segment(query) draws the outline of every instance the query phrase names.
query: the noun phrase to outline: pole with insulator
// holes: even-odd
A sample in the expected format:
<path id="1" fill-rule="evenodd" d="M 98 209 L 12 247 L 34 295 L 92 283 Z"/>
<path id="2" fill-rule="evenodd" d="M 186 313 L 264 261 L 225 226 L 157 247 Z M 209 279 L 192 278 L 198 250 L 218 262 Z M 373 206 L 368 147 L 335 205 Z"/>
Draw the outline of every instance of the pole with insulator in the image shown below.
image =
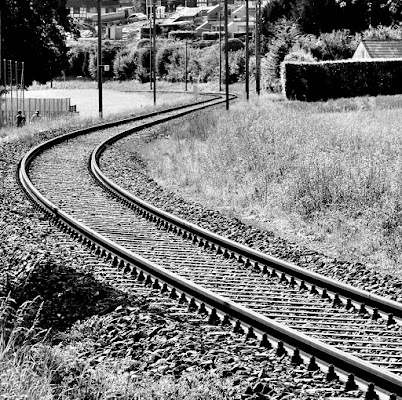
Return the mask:
<path id="1" fill-rule="evenodd" d="M 219 93 L 222 89 L 222 58 L 221 39 L 221 5 L 219 0 Z"/>
<path id="2" fill-rule="evenodd" d="M 101 1 L 103 0 L 98 0 L 97 5 L 97 10 L 98 16 L 97 14 L 98 32 L 98 41 L 97 64 L 97 69 L 98 87 L 99 109 L 99 117 L 103 119 L 103 115 L 102 82 L 102 31 L 101 8 Z"/>
<path id="3" fill-rule="evenodd" d="M 246 0 L 246 27 L 245 54 L 245 72 L 246 78 L 245 85 L 246 95 L 246 99 L 249 100 L 249 2 L 250 1 Z"/>
<path id="4" fill-rule="evenodd" d="M 156 71 L 155 64 L 156 56 L 155 58 L 156 52 L 156 2 L 154 2 L 153 5 L 153 51 L 152 56 L 153 84 L 153 90 L 154 106 L 156 103 Z"/>
<path id="5" fill-rule="evenodd" d="M 226 110 L 229 110 L 229 70 L 228 49 L 228 0 L 224 0 L 224 9 L 225 37 L 225 80 L 226 102 Z"/>

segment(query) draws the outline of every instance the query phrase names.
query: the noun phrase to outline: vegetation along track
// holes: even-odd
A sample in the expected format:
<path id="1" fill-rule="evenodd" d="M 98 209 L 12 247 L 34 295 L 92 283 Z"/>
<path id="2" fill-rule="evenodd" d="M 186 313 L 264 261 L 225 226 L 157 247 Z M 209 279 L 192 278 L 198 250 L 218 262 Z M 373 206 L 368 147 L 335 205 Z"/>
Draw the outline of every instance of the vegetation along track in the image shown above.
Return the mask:
<path id="1" fill-rule="evenodd" d="M 99 157 L 113 142 L 136 132 L 138 136 L 153 135 L 144 129 L 203 107 L 218 103 L 222 100 L 216 99 L 204 104 L 103 125 L 65 135 L 34 148 L 21 162 L 19 174 L 23 187 L 53 221 L 97 252 L 112 259 L 113 264 L 139 279 L 189 303 L 189 308 L 208 313 L 211 323 L 232 323 L 236 331 L 245 331 L 248 337 L 260 336 L 262 345 L 269 347 L 275 346 L 278 355 L 291 351 L 293 363 L 308 362 L 310 370 L 317 368 L 317 363 L 328 367 L 327 379 L 335 379 L 338 375 L 347 376 L 347 387 L 354 388 L 357 381 L 367 388 L 366 398 L 376 398 L 373 383 L 381 396 L 402 396 L 402 333 L 400 327 L 402 308 L 400 304 L 371 294 L 302 269 L 221 237 L 162 211 L 124 191 L 105 176 L 99 167 Z M 125 131 L 119 132 L 116 126 L 123 123 Z M 110 267 L 105 273 L 114 274 Z M 92 173 L 88 173 L 88 159 Z"/>

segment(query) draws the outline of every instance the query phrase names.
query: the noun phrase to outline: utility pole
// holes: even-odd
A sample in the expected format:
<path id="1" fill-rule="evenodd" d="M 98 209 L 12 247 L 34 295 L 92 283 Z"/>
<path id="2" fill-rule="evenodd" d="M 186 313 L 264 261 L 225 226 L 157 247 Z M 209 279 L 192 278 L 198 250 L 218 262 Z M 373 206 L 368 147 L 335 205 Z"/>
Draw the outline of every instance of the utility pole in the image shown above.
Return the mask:
<path id="1" fill-rule="evenodd" d="M 260 39 L 261 33 L 260 29 L 261 9 L 261 0 L 258 0 L 256 6 L 256 19 L 255 23 L 256 31 L 255 39 L 256 41 L 255 45 L 256 53 L 256 91 L 259 96 L 260 94 L 261 64 L 260 43 Z"/>
<path id="2" fill-rule="evenodd" d="M 246 27 L 245 54 L 245 72 L 246 78 L 245 85 L 246 95 L 246 99 L 249 100 L 249 0 L 246 0 Z"/>
<path id="3" fill-rule="evenodd" d="M 2 62 L 1 64 L 2 56 L 2 16 L 1 7 L 0 10 L 0 82 L 3 82 L 2 67 Z M 5 87 L 4 83 L 3 84 Z"/>
<path id="4" fill-rule="evenodd" d="M 153 89 L 154 105 L 156 105 L 156 73 L 155 62 L 156 56 L 155 58 L 156 52 L 156 0 L 153 0 L 153 48 L 152 59 L 153 79 Z"/>
<path id="5" fill-rule="evenodd" d="M 222 59 L 221 40 L 221 1 L 219 0 L 219 92 L 222 90 L 222 86 L 221 88 L 222 82 Z"/>
<path id="6" fill-rule="evenodd" d="M 188 43 L 186 38 L 185 47 L 185 89 L 186 93 L 188 89 L 187 81 L 188 73 Z"/>
<path id="7" fill-rule="evenodd" d="M 149 60 L 150 64 L 149 68 L 150 74 L 150 90 L 154 89 L 153 88 L 153 52 L 152 37 L 153 39 L 152 30 L 152 0 L 151 1 L 150 5 L 151 3 L 149 14 L 149 36 L 150 54 L 150 58 Z"/>
<path id="8" fill-rule="evenodd" d="M 224 14 L 225 32 L 225 81 L 226 101 L 226 110 L 229 110 L 229 70 L 228 49 L 228 0 L 224 0 L 224 10 L 225 16 Z"/>
<path id="9" fill-rule="evenodd" d="M 97 10 L 98 16 L 97 14 L 98 30 L 98 42 L 97 65 L 98 88 L 99 101 L 99 117 L 103 119 L 102 84 L 102 48 L 102 32 L 101 9 L 101 1 L 103 0 L 98 0 L 97 3 Z"/>

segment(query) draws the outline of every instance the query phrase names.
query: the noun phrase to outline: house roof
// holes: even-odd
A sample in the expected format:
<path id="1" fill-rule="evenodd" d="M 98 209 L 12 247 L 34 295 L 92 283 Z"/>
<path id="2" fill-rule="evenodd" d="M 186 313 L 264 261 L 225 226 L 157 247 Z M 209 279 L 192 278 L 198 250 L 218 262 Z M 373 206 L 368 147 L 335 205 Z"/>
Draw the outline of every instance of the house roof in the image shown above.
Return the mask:
<path id="1" fill-rule="evenodd" d="M 198 15 L 201 11 L 202 10 L 198 7 L 189 7 L 182 9 L 179 13 L 178 18 L 183 17 L 194 17 Z"/>
<path id="2" fill-rule="evenodd" d="M 402 58 L 402 40 L 363 40 L 362 42 L 364 46 L 371 58 Z"/>
<path id="3" fill-rule="evenodd" d="M 82 7 L 80 6 L 89 7 L 97 7 L 97 0 L 67 0 L 66 6 L 67 8 L 74 7 Z M 118 6 L 120 5 L 120 1 L 118 0 L 103 0 L 102 2 L 102 6 Z"/>

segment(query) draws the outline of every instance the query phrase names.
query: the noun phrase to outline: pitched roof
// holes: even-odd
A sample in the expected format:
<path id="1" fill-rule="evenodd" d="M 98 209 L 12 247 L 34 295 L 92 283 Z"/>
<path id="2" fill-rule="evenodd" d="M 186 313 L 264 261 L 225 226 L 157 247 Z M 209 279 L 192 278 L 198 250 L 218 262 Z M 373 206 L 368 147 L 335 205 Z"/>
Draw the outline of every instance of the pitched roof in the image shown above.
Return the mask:
<path id="1" fill-rule="evenodd" d="M 402 40 L 363 40 L 362 42 L 364 46 L 371 58 L 402 58 Z"/>
<path id="2" fill-rule="evenodd" d="M 67 8 L 72 7 L 82 7 L 80 6 L 87 7 L 97 7 L 97 0 L 67 0 L 66 6 Z M 117 0 L 103 0 L 102 3 L 101 3 L 103 7 L 108 6 L 119 6 L 121 1 Z"/>

